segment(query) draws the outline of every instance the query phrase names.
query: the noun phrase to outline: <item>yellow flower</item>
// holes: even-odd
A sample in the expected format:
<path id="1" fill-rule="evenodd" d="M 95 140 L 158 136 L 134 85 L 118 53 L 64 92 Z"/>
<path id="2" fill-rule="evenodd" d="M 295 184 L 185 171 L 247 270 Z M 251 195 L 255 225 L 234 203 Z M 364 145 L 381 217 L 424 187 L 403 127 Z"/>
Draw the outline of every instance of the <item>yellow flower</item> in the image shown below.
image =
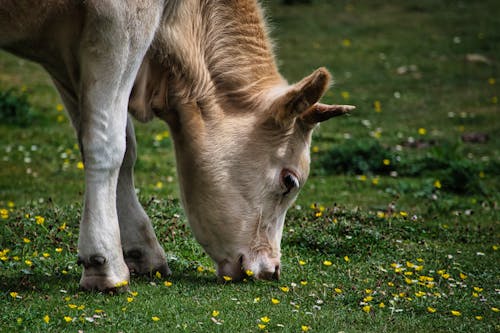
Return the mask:
<path id="1" fill-rule="evenodd" d="M 383 163 L 385 166 L 389 166 L 391 163 L 392 162 L 388 159 L 384 159 L 383 162 Z"/>
<path id="2" fill-rule="evenodd" d="M 27 238 L 23 238 L 23 242 L 26 243 L 30 243 L 31 241 L 31 240 Z"/>
<path id="3" fill-rule="evenodd" d="M 18 292 L 10 292 L 10 296 L 13 298 L 17 298 L 18 296 Z"/>
<path id="4" fill-rule="evenodd" d="M 414 282 L 410 279 L 406 277 L 405 278 L 405 282 L 410 285 Z"/>
<path id="5" fill-rule="evenodd" d="M 159 321 L 161 319 L 159 317 L 155 316 L 151 317 L 151 319 L 155 322 Z"/>
<path id="6" fill-rule="evenodd" d="M 221 313 L 219 311 L 215 310 L 213 310 L 212 313 L 212 317 L 216 317 Z"/>
<path id="7" fill-rule="evenodd" d="M 496 251 L 500 248 L 498 245 L 493 245 L 492 248 L 495 252 Z"/>
<path id="8" fill-rule="evenodd" d="M 172 286 L 173 283 L 169 281 L 164 281 L 164 286 L 168 287 Z"/>
<path id="9" fill-rule="evenodd" d="M 133 297 L 132 297 L 127 297 L 127 302 L 130 303 L 135 300 L 134 299 Z"/>
<path id="10" fill-rule="evenodd" d="M 73 318 L 68 316 L 64 316 L 64 320 L 68 323 L 72 322 Z"/>
<path id="11" fill-rule="evenodd" d="M 95 311 L 94 312 L 98 314 L 103 312 L 103 310 L 101 309 L 95 309 Z"/>
<path id="12" fill-rule="evenodd" d="M 440 189 L 442 186 L 440 181 L 438 180 L 436 180 L 433 184 L 433 185 L 435 188 Z"/>
<path id="13" fill-rule="evenodd" d="M 223 276 L 223 279 L 227 282 L 231 281 L 232 279 L 232 277 L 228 276 Z"/>
<path id="14" fill-rule="evenodd" d="M 271 299 L 272 304 L 276 304 L 275 305 L 280 303 L 280 301 L 278 299 L 274 298 Z"/>
<path id="15" fill-rule="evenodd" d="M 373 297 L 371 296 L 366 296 L 363 300 L 363 302 L 367 303 L 368 302 L 372 301 L 373 299 Z"/>
<path id="16" fill-rule="evenodd" d="M 342 45 L 345 47 L 350 47 L 351 45 L 351 41 L 348 39 L 343 39 L 342 41 Z"/>
<path id="17" fill-rule="evenodd" d="M 365 181 L 367 180 L 367 176 L 365 175 L 360 175 L 356 178 L 361 181 Z"/>
<path id="18" fill-rule="evenodd" d="M 125 281 L 117 282 L 115 285 L 116 288 L 120 288 L 128 285 L 128 281 L 124 280 Z"/>
<path id="19" fill-rule="evenodd" d="M 463 280 L 467 279 L 468 276 L 461 272 L 459 273 L 459 277 Z"/>
<path id="20" fill-rule="evenodd" d="M 43 255 L 42 256 L 45 258 L 51 257 L 50 256 L 50 254 L 45 252 L 41 254 Z"/>
<path id="21" fill-rule="evenodd" d="M 131 291 L 130 294 L 134 297 L 136 297 L 138 294 L 138 292 L 136 291 Z"/>
<path id="22" fill-rule="evenodd" d="M 328 260 L 324 260 L 326 261 L 323 261 L 323 265 L 326 266 L 331 266 L 332 264 L 332 262 Z"/>
<path id="23" fill-rule="evenodd" d="M 58 112 L 62 112 L 64 109 L 63 105 L 59 103 L 57 104 L 56 105 L 56 109 Z"/>
<path id="24" fill-rule="evenodd" d="M 35 220 L 36 224 L 41 225 L 44 223 L 45 219 L 44 217 L 40 216 L 35 216 Z"/>
<path id="25" fill-rule="evenodd" d="M 371 311 L 371 307 L 370 305 L 366 305 L 362 307 L 362 310 L 367 313 L 369 313 Z"/>
<path id="26" fill-rule="evenodd" d="M 1 210 L 0 208 L 0 215 L 3 219 L 7 219 L 9 216 L 9 211 L 6 209 L 2 208 Z"/>
<path id="27" fill-rule="evenodd" d="M 322 212 L 321 211 L 317 211 L 315 214 L 315 217 L 321 217 L 322 216 Z"/>
<path id="28" fill-rule="evenodd" d="M 299 282 L 301 283 L 300 284 L 303 286 L 307 285 L 309 283 L 307 281 L 303 280 Z"/>
<path id="29" fill-rule="evenodd" d="M 162 276 L 160 272 L 158 270 L 155 274 L 155 277 L 159 279 L 161 279 Z"/>
<path id="30" fill-rule="evenodd" d="M 335 288 L 334 291 L 339 294 L 342 293 L 342 289 L 338 288 Z"/>
<path id="31" fill-rule="evenodd" d="M 394 283 L 390 281 L 386 284 L 390 287 L 394 287 Z"/>
<path id="32" fill-rule="evenodd" d="M 432 277 L 427 276 L 421 275 L 423 276 L 419 276 L 419 281 L 424 282 L 431 282 L 435 279 Z"/>
<path id="33" fill-rule="evenodd" d="M 427 306 L 427 311 L 430 313 L 435 313 L 437 310 L 434 308 L 429 306 L 428 308 Z"/>
<path id="34" fill-rule="evenodd" d="M 31 260 L 25 260 L 25 263 L 26 265 L 31 267 L 33 264 Z"/>
<path id="35" fill-rule="evenodd" d="M 253 301 L 255 303 L 261 302 L 259 301 L 261 300 L 260 297 L 255 297 Z"/>
<path id="36" fill-rule="evenodd" d="M 415 292 L 415 296 L 417 297 L 421 297 L 425 295 L 426 293 L 422 291 L 417 291 L 419 292 Z"/>
<path id="37" fill-rule="evenodd" d="M 351 261 L 350 260 L 348 256 L 346 254 L 346 257 L 345 255 L 343 259 L 347 262 Z"/>
<path id="38" fill-rule="evenodd" d="M 68 304 L 68 306 L 70 309 L 74 309 L 78 307 L 77 306 L 76 304 Z"/>
<path id="39" fill-rule="evenodd" d="M 379 308 L 385 308 L 385 304 L 382 302 L 380 303 L 379 304 Z"/>
<path id="40" fill-rule="evenodd" d="M 299 260 L 299 265 L 304 266 L 302 265 L 306 265 L 306 261 L 302 260 Z"/>
<path id="41" fill-rule="evenodd" d="M 310 326 L 306 325 L 301 325 L 301 330 L 304 332 L 306 332 L 310 330 Z"/>
<path id="42" fill-rule="evenodd" d="M 279 288 L 281 289 L 281 290 L 286 293 L 289 292 L 289 287 L 288 286 L 284 286 Z"/>
<path id="43" fill-rule="evenodd" d="M 43 320 L 45 323 L 49 323 L 50 319 L 51 318 L 47 315 L 46 314 L 43 318 Z"/>
<path id="44" fill-rule="evenodd" d="M 261 317 L 260 320 L 265 323 L 266 323 L 270 322 L 270 318 L 267 316 L 263 316 L 265 317 Z"/>
<path id="45" fill-rule="evenodd" d="M 419 128 L 418 130 L 418 134 L 424 136 L 422 135 L 426 135 L 427 131 L 425 128 Z"/>
<path id="46" fill-rule="evenodd" d="M 478 292 L 482 292 L 483 290 L 484 289 L 476 286 L 475 286 L 473 287 L 474 291 Z"/>
<path id="47" fill-rule="evenodd" d="M 378 185 L 379 183 L 379 179 L 380 178 L 376 177 L 372 179 L 372 184 L 374 185 Z"/>
<path id="48" fill-rule="evenodd" d="M 265 329 L 266 327 L 266 325 L 264 324 L 259 324 L 261 323 L 257 324 L 258 328 L 261 330 Z"/>
<path id="49" fill-rule="evenodd" d="M 83 170 L 84 168 L 84 163 L 81 161 L 79 161 L 76 166 L 78 168 L 76 169 Z"/>
<path id="50" fill-rule="evenodd" d="M 313 146 L 312 149 L 313 154 L 314 153 L 318 153 L 319 151 L 319 147 L 317 146 Z"/>
<path id="51" fill-rule="evenodd" d="M 377 213 L 377 217 L 380 218 L 385 218 L 386 216 L 386 214 L 382 211 L 378 211 Z"/>
<path id="52" fill-rule="evenodd" d="M 60 231 L 64 231 L 67 227 L 66 222 L 65 222 L 58 227 L 58 228 Z"/>
<path id="53" fill-rule="evenodd" d="M 375 112 L 381 113 L 379 112 L 383 111 L 381 109 L 381 102 L 378 100 L 377 99 L 374 103 L 374 108 Z"/>
<path id="54" fill-rule="evenodd" d="M 461 312 L 456 310 L 451 310 L 451 314 L 454 316 L 461 316 Z"/>
<path id="55" fill-rule="evenodd" d="M 400 216 L 405 217 L 409 216 L 407 215 L 409 214 L 405 211 L 401 211 L 399 212 Z"/>
<path id="56" fill-rule="evenodd" d="M 500 309 L 495 307 L 491 307 L 491 310 L 494 312 L 500 312 Z"/>
<path id="57" fill-rule="evenodd" d="M 341 95 L 344 100 L 349 100 L 350 96 L 349 92 L 345 91 L 343 91 L 342 90 Z"/>
<path id="58" fill-rule="evenodd" d="M 483 320 L 483 317 L 481 316 L 475 316 L 475 319 L 478 320 Z"/>

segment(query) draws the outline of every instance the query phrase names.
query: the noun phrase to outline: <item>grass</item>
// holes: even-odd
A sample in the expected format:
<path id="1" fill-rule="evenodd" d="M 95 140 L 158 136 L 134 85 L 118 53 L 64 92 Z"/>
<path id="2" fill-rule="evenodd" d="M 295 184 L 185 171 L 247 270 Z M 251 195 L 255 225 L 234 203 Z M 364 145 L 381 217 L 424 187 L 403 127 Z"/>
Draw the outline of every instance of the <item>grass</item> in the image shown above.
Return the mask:
<path id="1" fill-rule="evenodd" d="M 283 240 L 283 272 L 281 282 L 216 283 L 211 262 L 193 238 L 179 204 L 172 145 L 165 125 L 158 121 L 136 127 L 140 153 L 136 171 L 136 185 L 159 238 L 170 258 L 169 262 L 174 273 L 172 277 L 138 278 L 131 280 L 131 293 L 115 296 L 78 292 L 77 287 L 81 271 L 75 260 L 83 181 L 73 132 L 47 75 L 37 65 L 0 53 L 0 92 L 14 88 L 29 95 L 30 123 L 27 128 L 3 119 L 0 128 L 0 331 L 102 331 L 277 332 L 398 332 L 491 332 L 499 330 L 499 225 L 500 151 L 496 138 L 500 135 L 498 57 L 500 53 L 500 35 L 495 14 L 500 6 L 496 1 L 468 2 L 432 1 L 407 2 L 387 1 L 317 1 L 310 5 L 281 6 L 281 1 L 266 1 L 283 74 L 292 81 L 300 79 L 321 64 L 331 69 L 337 82 L 324 101 L 358 105 L 352 116 L 324 123 L 314 136 L 311 179 L 288 214 Z M 489 134 L 487 143 L 461 142 L 460 135 L 471 132 Z M 477 54 L 490 59 L 490 63 L 467 61 L 467 54 Z"/>

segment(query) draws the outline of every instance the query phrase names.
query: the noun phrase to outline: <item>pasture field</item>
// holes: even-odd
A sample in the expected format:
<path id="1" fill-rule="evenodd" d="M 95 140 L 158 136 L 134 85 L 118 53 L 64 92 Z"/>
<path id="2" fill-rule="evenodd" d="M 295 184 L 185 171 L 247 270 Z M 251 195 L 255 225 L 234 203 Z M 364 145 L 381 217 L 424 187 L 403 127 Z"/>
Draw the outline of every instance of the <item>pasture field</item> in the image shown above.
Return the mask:
<path id="1" fill-rule="evenodd" d="M 136 169 L 136 187 L 168 257 L 173 276 L 131 279 L 130 292 L 114 296 L 77 291 L 81 269 L 76 264 L 76 249 L 83 188 L 83 171 L 73 132 L 49 78 L 37 65 L 0 52 L 0 143 L 0 332 L 370 332 L 500 332 L 500 144 L 500 71 L 499 1 L 331 1 L 312 0 L 312 4 L 283 5 L 281 1 L 264 1 L 271 20 L 281 72 L 291 81 L 298 80 L 322 64 L 331 70 L 336 82 L 324 98 L 325 102 L 357 105 L 351 116 L 333 119 L 321 125 L 313 137 L 311 177 L 287 217 L 282 245 L 282 276 L 280 282 L 217 283 L 210 260 L 193 238 L 179 203 L 173 149 L 167 126 L 159 121 L 135 126 L 140 151 Z"/>

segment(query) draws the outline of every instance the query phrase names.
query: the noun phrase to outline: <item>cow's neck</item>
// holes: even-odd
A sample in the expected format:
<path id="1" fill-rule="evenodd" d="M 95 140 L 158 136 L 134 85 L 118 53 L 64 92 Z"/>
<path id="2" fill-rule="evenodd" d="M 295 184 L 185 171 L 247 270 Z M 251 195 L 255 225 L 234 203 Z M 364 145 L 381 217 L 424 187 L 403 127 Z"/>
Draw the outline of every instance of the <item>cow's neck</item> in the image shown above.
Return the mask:
<path id="1" fill-rule="evenodd" d="M 167 20 L 162 26 L 158 35 L 156 45 L 161 45 L 157 50 L 168 66 L 173 78 L 170 88 L 174 96 L 192 99 L 202 103 L 229 103 L 238 109 L 247 108 L 258 100 L 257 96 L 266 90 L 284 82 L 277 69 L 260 8 L 254 0 L 214 0 L 210 1 L 179 1 L 174 14 L 169 14 Z"/>

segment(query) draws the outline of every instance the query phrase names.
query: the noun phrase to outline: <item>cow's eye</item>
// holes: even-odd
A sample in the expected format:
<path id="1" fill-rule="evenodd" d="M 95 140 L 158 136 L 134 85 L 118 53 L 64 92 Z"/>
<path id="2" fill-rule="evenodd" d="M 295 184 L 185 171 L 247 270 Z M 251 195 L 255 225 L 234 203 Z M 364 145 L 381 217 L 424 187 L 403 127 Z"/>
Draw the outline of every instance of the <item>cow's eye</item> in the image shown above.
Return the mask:
<path id="1" fill-rule="evenodd" d="M 295 189 L 299 188 L 300 184 L 298 179 L 294 172 L 288 169 L 283 169 L 281 173 L 281 184 L 284 190 L 283 195 L 287 195 L 292 191 Z"/>

